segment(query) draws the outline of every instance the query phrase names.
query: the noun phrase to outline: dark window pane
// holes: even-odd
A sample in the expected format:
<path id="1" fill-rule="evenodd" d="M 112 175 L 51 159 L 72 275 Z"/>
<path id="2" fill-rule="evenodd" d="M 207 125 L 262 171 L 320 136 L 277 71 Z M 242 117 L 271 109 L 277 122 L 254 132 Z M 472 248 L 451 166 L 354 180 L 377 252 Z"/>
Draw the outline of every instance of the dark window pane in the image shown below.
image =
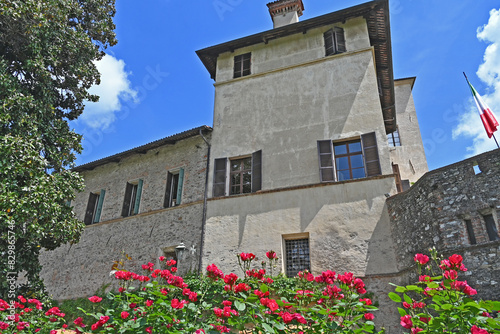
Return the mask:
<path id="1" fill-rule="evenodd" d="M 243 166 L 245 170 L 251 170 L 251 158 L 247 158 L 243 160 L 243 165 L 245 166 Z"/>
<path id="2" fill-rule="evenodd" d="M 338 145 L 334 146 L 334 151 L 335 155 L 340 155 L 347 154 L 347 144 L 340 144 L 342 145 Z"/>
<path id="3" fill-rule="evenodd" d="M 238 173 L 236 174 L 232 174 L 231 179 L 231 184 L 234 185 L 239 185 L 241 182 L 240 178 L 240 174 Z"/>
<path id="4" fill-rule="evenodd" d="M 363 158 L 361 154 L 357 155 L 355 155 L 350 157 L 351 163 L 351 167 L 353 168 L 357 168 L 364 167 Z"/>
<path id="5" fill-rule="evenodd" d="M 239 194 L 240 192 L 240 187 L 238 186 L 232 186 L 231 189 L 231 194 Z"/>
<path id="6" fill-rule="evenodd" d="M 310 270 L 309 247 L 309 239 L 297 239 L 295 240 L 285 240 L 286 264 L 286 273 L 288 277 L 292 277 L 296 276 L 299 271 Z"/>
<path id="7" fill-rule="evenodd" d="M 243 183 L 246 184 L 250 184 L 251 182 L 251 174 L 247 172 L 243 174 Z"/>
<path id="8" fill-rule="evenodd" d="M 235 171 L 240 170 L 241 166 L 241 161 L 239 160 L 235 160 L 231 161 L 231 171 Z"/>
<path id="9" fill-rule="evenodd" d="M 251 184 L 245 184 L 244 186 L 243 184 L 243 189 L 242 193 L 251 193 Z"/>

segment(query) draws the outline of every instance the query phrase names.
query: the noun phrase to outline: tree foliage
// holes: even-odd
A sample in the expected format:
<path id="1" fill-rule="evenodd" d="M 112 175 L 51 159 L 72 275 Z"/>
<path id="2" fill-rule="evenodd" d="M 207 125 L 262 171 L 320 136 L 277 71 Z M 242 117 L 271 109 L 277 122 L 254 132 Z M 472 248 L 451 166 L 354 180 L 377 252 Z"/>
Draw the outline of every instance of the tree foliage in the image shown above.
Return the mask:
<path id="1" fill-rule="evenodd" d="M 10 0 L 0 0 L 0 233 L 0 269 L 2 277 L 25 272 L 32 288 L 42 288 L 43 284 L 39 278 L 40 267 L 38 257 L 41 248 L 53 249 L 64 243 L 78 241 L 84 225 L 76 219 L 67 203 L 83 186 L 83 182 L 76 172 L 69 170 L 74 164 L 75 154 L 81 152 L 81 136 L 70 128 L 68 121 L 76 119 L 83 111 L 85 101 L 97 101 L 99 97 L 89 94 L 88 89 L 99 82 L 99 73 L 93 63 L 103 57 L 105 48 L 116 44 L 113 21 L 115 6 L 115 0 L 46 0 L 42 1 Z M 3 279 L 0 286 L 0 292 L 5 298 L 10 286 Z"/>

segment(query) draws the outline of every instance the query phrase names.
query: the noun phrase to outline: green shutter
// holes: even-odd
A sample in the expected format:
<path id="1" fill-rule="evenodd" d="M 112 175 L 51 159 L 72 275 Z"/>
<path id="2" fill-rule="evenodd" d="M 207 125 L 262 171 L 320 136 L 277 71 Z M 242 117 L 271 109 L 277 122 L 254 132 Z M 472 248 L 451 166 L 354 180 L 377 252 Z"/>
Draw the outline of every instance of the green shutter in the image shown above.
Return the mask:
<path id="1" fill-rule="evenodd" d="M 182 167 L 179 171 L 179 174 L 177 192 L 176 205 L 180 205 L 181 203 L 182 191 L 184 174 L 184 170 Z"/>
<path id="2" fill-rule="evenodd" d="M 134 208 L 134 214 L 138 214 L 139 213 L 139 209 L 141 197 L 142 191 L 143 181 L 141 178 L 138 183 L 136 196 Z"/>
<path id="3" fill-rule="evenodd" d="M 100 193 L 96 211 L 94 218 L 94 223 L 98 223 L 100 220 L 100 218 L 102 210 L 103 203 L 105 195 L 105 191 L 103 188 Z"/>

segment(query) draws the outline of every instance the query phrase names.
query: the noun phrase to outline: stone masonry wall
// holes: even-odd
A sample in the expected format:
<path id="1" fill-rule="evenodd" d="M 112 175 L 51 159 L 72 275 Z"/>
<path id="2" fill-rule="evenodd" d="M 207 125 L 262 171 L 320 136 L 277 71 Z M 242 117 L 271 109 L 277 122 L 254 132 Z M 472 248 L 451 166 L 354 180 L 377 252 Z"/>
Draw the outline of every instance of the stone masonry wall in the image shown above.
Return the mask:
<path id="1" fill-rule="evenodd" d="M 72 204 L 77 218 L 83 220 L 90 192 L 106 189 L 100 222 L 87 226 L 79 242 L 73 245 L 64 245 L 53 251 L 42 252 L 40 259 L 43 269 L 41 273 L 49 293 L 58 300 L 89 296 L 103 286 L 116 281 L 110 274 L 113 262 L 124 258 L 124 254 L 128 254 L 133 260 L 126 261 L 126 269 L 142 274 L 141 265 L 150 262 L 156 262 L 160 255 L 170 256 L 182 241 L 187 248 L 178 266 L 180 274 L 192 270 L 197 270 L 201 237 L 201 231 L 205 182 L 207 146 L 200 136 L 178 141 L 175 145 L 167 145 L 151 150 L 144 154 L 137 154 L 116 162 L 106 164 L 82 173 L 85 180 L 85 189 Z M 163 208 L 166 185 L 167 172 L 178 170 L 181 166 L 185 170 L 181 205 L 170 208 Z M 121 215 L 126 183 L 137 178 L 144 179 L 139 214 L 124 218 Z"/>
<path id="2" fill-rule="evenodd" d="M 464 264 L 469 270 L 466 274 L 467 281 L 478 290 L 479 295 L 489 299 L 500 299 L 498 284 L 500 273 L 500 260 L 499 241 L 490 241 L 484 219 L 484 215 L 492 215 L 498 231 L 498 218 L 500 210 L 500 150 L 497 149 L 427 173 L 406 192 L 393 196 L 386 201 L 391 221 L 391 229 L 395 244 L 398 267 L 400 271 L 413 265 L 413 256 L 417 253 L 428 253 L 429 248 L 434 247 L 446 256 L 455 253 L 464 255 Z M 465 221 L 471 221 L 477 244 L 472 246 Z M 473 170 L 476 164 L 480 171 Z"/>

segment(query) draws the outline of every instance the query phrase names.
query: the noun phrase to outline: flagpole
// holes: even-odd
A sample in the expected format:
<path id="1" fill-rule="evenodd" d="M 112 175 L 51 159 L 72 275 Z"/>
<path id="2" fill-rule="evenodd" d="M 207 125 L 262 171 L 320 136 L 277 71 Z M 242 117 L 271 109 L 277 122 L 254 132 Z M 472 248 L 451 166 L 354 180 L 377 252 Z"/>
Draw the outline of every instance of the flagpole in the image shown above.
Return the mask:
<path id="1" fill-rule="evenodd" d="M 494 134 L 492 136 L 494 139 L 498 149 L 499 148 L 500 148 L 499 144 Z"/>

